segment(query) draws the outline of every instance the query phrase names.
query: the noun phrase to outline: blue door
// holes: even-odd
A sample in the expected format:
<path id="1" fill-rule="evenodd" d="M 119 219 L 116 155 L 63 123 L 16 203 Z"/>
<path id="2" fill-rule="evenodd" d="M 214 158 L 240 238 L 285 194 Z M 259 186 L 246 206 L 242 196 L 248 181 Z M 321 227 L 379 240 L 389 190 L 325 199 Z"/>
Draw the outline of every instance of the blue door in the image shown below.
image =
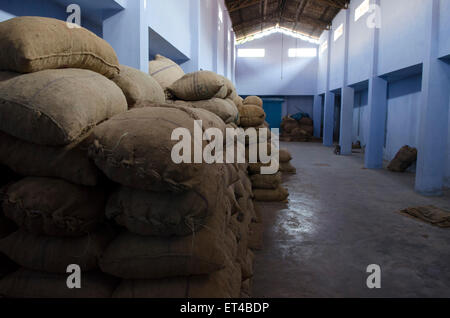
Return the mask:
<path id="1" fill-rule="evenodd" d="M 263 107 L 266 114 L 266 120 L 269 124 L 271 129 L 272 128 L 280 128 L 282 120 L 282 107 L 284 100 L 282 99 L 275 99 L 271 98 L 273 99 L 263 99 L 264 105 Z"/>

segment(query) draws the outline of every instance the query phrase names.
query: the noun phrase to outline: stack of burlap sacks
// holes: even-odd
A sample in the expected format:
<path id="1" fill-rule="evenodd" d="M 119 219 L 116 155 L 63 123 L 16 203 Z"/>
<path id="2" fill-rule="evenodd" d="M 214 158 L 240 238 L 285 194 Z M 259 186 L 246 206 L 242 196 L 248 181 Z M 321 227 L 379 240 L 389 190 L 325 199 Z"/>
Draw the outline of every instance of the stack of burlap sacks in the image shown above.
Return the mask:
<path id="1" fill-rule="evenodd" d="M 281 126 L 281 136 L 279 140 L 289 142 L 308 142 L 312 140 L 314 134 L 313 119 L 306 117 L 304 117 L 299 120 L 294 119 L 289 116 L 283 118 Z"/>
<path id="2" fill-rule="evenodd" d="M 193 136 L 194 120 L 203 120 L 203 130 L 214 127 L 223 131 L 227 127 L 224 118 L 201 107 L 166 102 L 164 81 L 172 86 L 184 76 L 180 73 L 171 79 L 164 76 L 166 69 L 177 69 L 170 60 L 158 57 L 171 66 L 152 77 L 139 71 L 119 64 L 114 51 L 106 42 L 83 28 L 68 28 L 65 22 L 47 18 L 23 17 L 0 23 L 0 69 L 9 71 L 0 73 L 0 163 L 22 176 L 19 181 L 7 183 L 2 189 L 2 207 L 4 214 L 0 219 L 0 251 L 22 268 L 0 279 L 0 296 L 12 297 L 250 297 L 253 257 L 250 247 L 259 245 L 258 235 L 252 235 L 251 224 L 260 224 L 261 219 L 253 205 L 251 184 L 244 165 L 224 164 L 175 164 L 170 155 L 175 142 L 170 138 L 175 128 L 187 128 Z M 66 268 L 73 263 L 81 268 L 82 289 L 68 289 Z M 229 88 L 224 82 L 213 97 L 226 101 Z M 229 113 L 228 122 L 236 121 L 237 115 Z M 198 94 L 196 89 L 184 91 L 189 95 Z M 15 233 L 11 221 L 19 228 Z"/>

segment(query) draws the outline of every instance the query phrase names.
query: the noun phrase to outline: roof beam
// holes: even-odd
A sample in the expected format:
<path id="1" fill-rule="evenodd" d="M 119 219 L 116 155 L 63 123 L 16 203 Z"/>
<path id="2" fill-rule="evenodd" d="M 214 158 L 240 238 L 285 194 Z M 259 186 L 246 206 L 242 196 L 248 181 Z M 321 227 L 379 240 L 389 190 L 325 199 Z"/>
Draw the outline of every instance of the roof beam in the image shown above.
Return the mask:
<path id="1" fill-rule="evenodd" d="M 333 0 L 314 0 L 317 2 L 321 3 L 325 5 L 331 6 L 335 8 L 342 9 L 347 9 L 348 7 L 348 1 L 344 0 L 345 1 Z"/>
<path id="2" fill-rule="evenodd" d="M 243 0 L 241 1 L 235 1 L 231 3 L 228 7 L 228 10 L 230 13 L 239 10 L 256 5 L 261 3 L 263 1 L 261 0 Z"/>

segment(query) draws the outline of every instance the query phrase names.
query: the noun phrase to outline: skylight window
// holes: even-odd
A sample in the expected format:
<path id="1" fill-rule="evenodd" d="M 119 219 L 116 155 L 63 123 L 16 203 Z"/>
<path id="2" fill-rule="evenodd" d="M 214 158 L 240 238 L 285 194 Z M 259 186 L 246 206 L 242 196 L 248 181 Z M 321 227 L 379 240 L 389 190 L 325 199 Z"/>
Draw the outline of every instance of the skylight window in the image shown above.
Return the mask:
<path id="1" fill-rule="evenodd" d="M 288 50 L 288 56 L 292 58 L 309 58 L 316 57 L 317 55 L 317 49 L 315 48 L 292 48 Z"/>
<path id="2" fill-rule="evenodd" d="M 370 1 L 368 0 L 364 0 L 355 10 L 355 22 L 359 20 L 362 16 L 368 12 L 369 12 L 370 6 Z"/>
<path id="3" fill-rule="evenodd" d="M 336 41 L 343 35 L 344 29 L 344 25 L 342 24 L 335 30 L 334 35 L 334 41 Z"/>
<path id="4" fill-rule="evenodd" d="M 253 58 L 261 58 L 265 57 L 265 49 L 238 49 L 238 57 Z"/>
<path id="5" fill-rule="evenodd" d="M 220 23 L 223 23 L 223 12 L 220 6 L 219 7 L 218 15 Z"/>

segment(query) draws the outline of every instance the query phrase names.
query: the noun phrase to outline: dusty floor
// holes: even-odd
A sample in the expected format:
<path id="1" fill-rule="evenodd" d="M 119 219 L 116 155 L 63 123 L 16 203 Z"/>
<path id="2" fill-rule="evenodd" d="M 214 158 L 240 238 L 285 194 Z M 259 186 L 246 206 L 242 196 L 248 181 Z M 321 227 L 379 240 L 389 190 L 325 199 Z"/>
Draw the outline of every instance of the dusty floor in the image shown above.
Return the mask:
<path id="1" fill-rule="evenodd" d="M 334 156 L 332 149 L 316 143 L 283 143 L 282 146 L 290 150 L 294 158 L 292 162 L 298 171 L 297 175 L 285 177 L 285 185 L 290 191 L 289 204 L 272 203 L 260 205 L 265 219 L 264 250 L 257 252 L 254 281 L 254 297 L 450 297 L 450 229 L 440 229 L 394 212 L 404 207 L 430 204 L 450 210 L 450 191 L 446 191 L 445 197 L 433 198 L 424 197 L 414 192 L 414 173 L 396 174 L 383 170 L 363 170 L 363 157 L 360 153 L 352 156 Z M 369 264 L 381 265 L 381 289 L 371 290 L 366 287 L 366 269 Z"/>

